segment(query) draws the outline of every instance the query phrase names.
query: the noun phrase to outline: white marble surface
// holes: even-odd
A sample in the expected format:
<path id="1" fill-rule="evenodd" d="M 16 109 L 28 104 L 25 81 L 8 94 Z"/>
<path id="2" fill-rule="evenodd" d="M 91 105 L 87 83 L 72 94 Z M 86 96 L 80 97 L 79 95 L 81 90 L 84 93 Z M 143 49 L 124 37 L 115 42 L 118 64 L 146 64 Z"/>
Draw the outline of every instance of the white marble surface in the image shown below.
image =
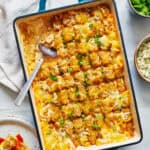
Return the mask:
<path id="1" fill-rule="evenodd" d="M 134 67 L 133 58 L 135 48 L 138 43 L 142 38 L 144 36 L 148 34 L 149 33 L 150 35 L 150 19 L 148 19 L 142 18 L 131 13 L 128 4 L 127 0 L 116 0 L 119 13 L 119 16 L 123 33 L 128 59 L 130 66 L 134 88 L 136 95 L 138 105 L 138 109 L 139 109 L 142 126 L 143 132 L 144 137 L 142 142 L 139 144 L 133 146 L 129 146 L 121 148 L 119 149 L 122 150 L 135 150 L 133 149 L 140 150 L 149 150 L 150 144 L 150 118 L 149 120 L 150 114 L 150 84 L 146 83 L 146 82 L 139 78 Z M 34 127 L 34 124 L 31 110 L 28 98 L 27 97 L 21 107 L 16 107 L 13 102 L 16 96 L 16 94 L 12 92 L 8 89 L 0 85 L 0 103 L 1 101 L 0 108 L 0 116 L 9 115 L 18 116 L 16 117 L 21 117 L 30 122 Z"/>

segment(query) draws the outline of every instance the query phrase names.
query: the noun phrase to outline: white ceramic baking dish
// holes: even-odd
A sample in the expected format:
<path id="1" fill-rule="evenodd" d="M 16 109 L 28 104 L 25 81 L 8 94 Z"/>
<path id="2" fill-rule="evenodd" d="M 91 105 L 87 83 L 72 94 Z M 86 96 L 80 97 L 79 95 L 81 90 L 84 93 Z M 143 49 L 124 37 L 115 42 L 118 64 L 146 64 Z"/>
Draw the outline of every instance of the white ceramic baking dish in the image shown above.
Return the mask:
<path id="1" fill-rule="evenodd" d="M 15 35 L 17 43 L 21 61 L 24 72 L 25 79 L 27 80 L 29 77 L 27 73 L 27 67 L 25 63 L 24 54 L 24 52 L 21 43 L 19 32 L 18 24 L 19 24 L 23 21 L 31 21 L 29 20 L 37 17 L 44 16 L 50 15 L 49 16 L 61 13 L 66 11 L 71 10 L 89 7 L 90 5 L 90 7 L 101 4 L 101 3 L 105 3 L 109 5 L 113 14 L 115 18 L 117 29 L 118 34 L 120 38 L 120 42 L 122 47 L 122 53 L 124 58 L 125 70 L 124 74 L 126 83 L 131 95 L 131 109 L 134 123 L 135 133 L 133 138 L 125 141 L 126 142 L 115 143 L 117 144 L 111 144 L 100 146 L 93 146 L 90 148 L 88 148 L 93 150 L 102 149 L 107 149 L 129 145 L 133 144 L 138 143 L 142 140 L 142 133 L 141 126 L 139 118 L 135 96 L 134 91 L 132 84 L 130 72 L 128 64 L 127 59 L 126 53 L 122 36 L 122 34 L 119 22 L 118 15 L 115 2 L 112 0 L 98 0 L 96 1 L 88 2 L 80 4 L 71 5 L 66 7 L 59 8 L 41 12 L 39 13 L 30 14 L 28 15 L 19 17 L 14 20 L 14 27 Z M 39 119 L 37 113 L 37 109 L 35 103 L 32 89 L 30 89 L 29 95 L 33 113 L 35 120 L 35 122 L 39 139 L 41 145 L 41 149 L 45 150 L 44 145 L 42 134 L 40 126 Z"/>

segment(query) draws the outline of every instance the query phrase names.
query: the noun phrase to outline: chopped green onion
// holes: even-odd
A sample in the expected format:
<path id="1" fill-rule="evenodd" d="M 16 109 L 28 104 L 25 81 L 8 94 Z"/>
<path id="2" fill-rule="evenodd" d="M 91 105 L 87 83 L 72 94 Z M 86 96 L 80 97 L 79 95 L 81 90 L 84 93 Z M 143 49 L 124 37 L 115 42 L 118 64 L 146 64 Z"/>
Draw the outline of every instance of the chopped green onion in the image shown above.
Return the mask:
<path id="1" fill-rule="evenodd" d="M 75 96 L 77 97 L 81 96 L 80 95 L 78 87 L 75 87 Z"/>
<path id="2" fill-rule="evenodd" d="M 67 71 L 68 72 L 70 73 L 74 70 L 72 68 L 68 68 Z"/>
<path id="3" fill-rule="evenodd" d="M 91 22 L 89 25 L 89 28 L 92 28 L 93 26 L 93 24 Z"/>
<path id="4" fill-rule="evenodd" d="M 84 83 L 83 84 L 85 88 L 89 86 L 88 81 L 88 72 L 84 72 Z"/>
<path id="5" fill-rule="evenodd" d="M 71 112 L 69 115 L 68 113 L 68 117 L 71 121 L 73 118 L 73 114 Z"/>
<path id="6" fill-rule="evenodd" d="M 63 126 L 65 122 L 65 120 L 63 118 L 59 120 L 60 125 Z"/>
<path id="7" fill-rule="evenodd" d="M 98 114 L 97 117 L 99 120 L 104 120 L 104 116 L 102 114 Z"/>
<path id="8" fill-rule="evenodd" d="M 99 105 L 102 103 L 100 101 L 96 101 L 96 105 L 100 106 Z"/>
<path id="9" fill-rule="evenodd" d="M 50 77 L 51 80 L 56 81 L 58 80 L 57 77 L 51 74 Z"/>
<path id="10" fill-rule="evenodd" d="M 75 96 L 78 97 L 80 96 L 79 92 L 75 92 Z"/>
<path id="11" fill-rule="evenodd" d="M 67 48 L 67 44 L 66 43 L 62 43 L 64 44 L 64 48 Z"/>
<path id="12" fill-rule="evenodd" d="M 83 56 L 81 54 L 77 54 L 76 57 L 80 60 L 81 60 Z"/>
<path id="13" fill-rule="evenodd" d="M 76 56 L 79 61 L 78 63 L 80 66 L 84 65 L 83 56 L 81 54 L 77 54 Z"/>
<path id="14" fill-rule="evenodd" d="M 95 38 L 99 38 L 100 37 L 98 33 L 96 33 L 94 37 Z"/>
<path id="15" fill-rule="evenodd" d="M 101 47 L 101 43 L 99 35 L 95 35 L 94 39 L 95 43 L 99 46 L 97 47 Z"/>
<path id="16" fill-rule="evenodd" d="M 99 129 L 99 127 L 95 122 L 93 125 L 93 129 L 97 129 L 95 130 Z"/>
<path id="17" fill-rule="evenodd" d="M 88 72 L 84 72 L 85 79 L 86 78 L 88 77 Z"/>
<path id="18" fill-rule="evenodd" d="M 86 88 L 90 85 L 86 82 L 88 81 L 84 81 L 83 86 L 84 84 L 85 89 Z"/>
<path id="19" fill-rule="evenodd" d="M 90 38 L 86 38 L 86 42 L 89 42 Z"/>
<path id="20" fill-rule="evenodd" d="M 122 100 L 122 97 L 120 95 L 118 99 L 121 100 Z"/>
<path id="21" fill-rule="evenodd" d="M 84 61 L 82 59 L 80 62 L 79 60 L 79 65 L 83 66 L 84 65 Z"/>

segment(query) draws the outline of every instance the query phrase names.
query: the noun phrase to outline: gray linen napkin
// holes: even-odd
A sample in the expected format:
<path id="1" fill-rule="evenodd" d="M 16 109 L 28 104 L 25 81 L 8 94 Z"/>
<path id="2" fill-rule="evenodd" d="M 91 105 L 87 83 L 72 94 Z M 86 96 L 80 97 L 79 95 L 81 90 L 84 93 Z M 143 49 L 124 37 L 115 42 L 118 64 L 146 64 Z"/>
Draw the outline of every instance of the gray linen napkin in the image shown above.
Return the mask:
<path id="1" fill-rule="evenodd" d="M 8 1 L 4 0 L 0 0 L 0 83 L 6 86 L 12 90 L 16 92 L 18 92 L 22 86 L 24 82 L 24 79 L 21 65 L 20 64 L 20 60 L 18 52 L 14 35 L 13 31 L 13 27 L 12 24 L 14 19 L 18 16 L 24 15 L 29 13 L 36 12 L 38 9 L 38 5 L 39 1 L 37 0 L 27 0 L 23 1 L 19 0 L 10 0 Z M 77 0 L 47 0 L 47 4 L 46 5 L 47 9 L 52 8 L 58 7 L 71 4 L 73 3 L 77 3 Z"/>

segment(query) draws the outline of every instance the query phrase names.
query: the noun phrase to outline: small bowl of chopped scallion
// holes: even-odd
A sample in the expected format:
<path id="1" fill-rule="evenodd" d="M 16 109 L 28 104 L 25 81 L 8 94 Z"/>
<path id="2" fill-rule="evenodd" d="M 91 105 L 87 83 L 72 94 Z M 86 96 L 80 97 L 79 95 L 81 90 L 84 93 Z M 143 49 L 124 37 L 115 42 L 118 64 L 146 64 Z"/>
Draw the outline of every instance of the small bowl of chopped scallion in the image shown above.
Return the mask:
<path id="1" fill-rule="evenodd" d="M 145 17 L 150 17 L 150 0 L 128 0 L 131 7 L 134 12 L 139 15 Z"/>
<path id="2" fill-rule="evenodd" d="M 138 45 L 135 51 L 134 59 L 135 65 L 136 68 L 139 75 L 146 81 L 150 83 L 150 35 L 149 35 L 145 37 Z"/>

